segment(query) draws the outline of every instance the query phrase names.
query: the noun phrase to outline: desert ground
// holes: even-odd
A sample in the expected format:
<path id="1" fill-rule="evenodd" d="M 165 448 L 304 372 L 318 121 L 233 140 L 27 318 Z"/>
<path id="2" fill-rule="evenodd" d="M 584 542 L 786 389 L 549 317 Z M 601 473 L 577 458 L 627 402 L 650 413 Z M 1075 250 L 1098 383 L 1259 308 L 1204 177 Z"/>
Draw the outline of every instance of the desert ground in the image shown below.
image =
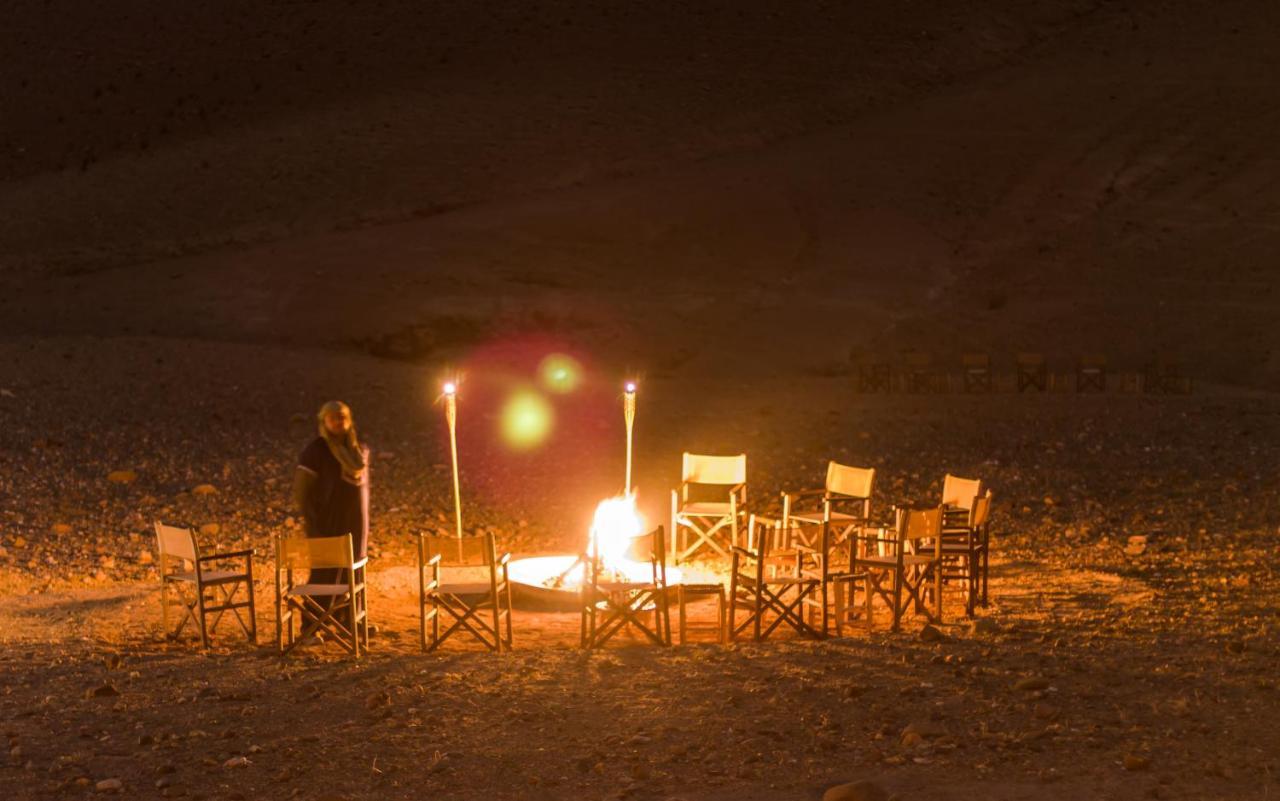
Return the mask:
<path id="1" fill-rule="evenodd" d="M 206 8 L 130 0 L 98 7 L 16 1 L 3 10 L 0 91 L 0 718 L 7 744 L 2 798 L 404 799 L 455 798 L 816 799 L 835 784 L 869 782 L 854 799 L 1274 798 L 1280 761 L 1276 559 L 1280 514 L 1273 457 L 1280 426 L 1277 338 L 1277 5 L 1256 0 L 1160 2 L 657 3 L 228 3 Z M 495 656 L 456 640 L 428 655 L 418 645 L 414 536 L 453 528 L 448 442 L 438 397 L 441 378 L 461 373 L 459 440 L 466 531 L 490 531 L 516 556 L 580 551 L 594 504 L 622 489 L 621 380 L 639 377 L 635 481 L 645 517 L 662 524 L 682 451 L 748 454 L 751 509 L 776 514 L 780 490 L 819 484 L 828 459 L 877 468 L 876 513 L 937 499 L 943 473 L 979 476 L 995 491 L 991 604 L 970 620 L 950 587 L 944 623 L 923 637 L 923 618 L 839 638 L 651 647 L 634 638 L 589 655 L 576 647 L 577 615 L 517 610 L 514 651 Z M 271 542 L 297 526 L 288 488 L 319 404 L 345 399 L 372 449 L 371 651 L 357 662 L 324 645 L 275 654 Z M 209 652 L 162 631 L 152 521 L 194 526 L 209 545 L 256 549 L 259 644 L 249 645 L 225 619 Z M 583 384 L 549 400 L 555 424 L 538 447 L 515 450 L 498 435 L 503 399 L 536 385 L 539 361 L 557 352 L 581 363 Z M 859 394 L 857 363 L 926 349 L 952 384 L 939 394 Z M 1126 379 L 1155 357 L 1176 359 L 1195 385 L 1187 396 L 1140 393 Z M 1048 393 L 1011 391 L 1015 351 L 1045 352 L 1055 379 Z M 1105 353 L 1114 374 L 1105 394 L 1072 392 L 1074 358 Z M 992 353 L 996 392 L 959 393 L 959 354 Z"/>

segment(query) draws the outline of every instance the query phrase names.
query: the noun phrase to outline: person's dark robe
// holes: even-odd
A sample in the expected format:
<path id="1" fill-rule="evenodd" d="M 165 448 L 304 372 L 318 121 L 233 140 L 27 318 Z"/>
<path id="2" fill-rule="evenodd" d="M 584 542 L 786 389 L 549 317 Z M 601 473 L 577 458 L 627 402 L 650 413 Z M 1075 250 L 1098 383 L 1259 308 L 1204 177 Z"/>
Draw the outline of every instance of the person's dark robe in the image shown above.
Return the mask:
<path id="1" fill-rule="evenodd" d="M 306 535 L 310 537 L 331 537 L 352 534 L 354 560 L 358 561 L 365 557 L 368 539 L 369 499 L 369 467 L 365 468 L 360 486 L 355 485 L 343 479 L 341 466 L 322 437 L 317 436 L 303 451 L 299 458 L 298 467 L 313 475 L 302 498 L 302 510 Z M 318 569 L 312 571 L 309 581 L 313 583 L 335 583 L 345 580 L 340 569 Z M 369 456 L 365 450 L 365 461 L 367 466 Z"/>

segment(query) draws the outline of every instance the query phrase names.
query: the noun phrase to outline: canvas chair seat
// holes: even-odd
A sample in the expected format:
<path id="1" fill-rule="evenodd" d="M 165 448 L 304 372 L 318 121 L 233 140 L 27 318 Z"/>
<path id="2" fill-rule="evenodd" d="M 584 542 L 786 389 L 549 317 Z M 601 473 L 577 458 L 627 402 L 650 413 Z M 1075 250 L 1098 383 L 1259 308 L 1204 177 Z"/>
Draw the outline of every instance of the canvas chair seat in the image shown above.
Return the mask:
<path id="1" fill-rule="evenodd" d="M 827 520 L 834 522 L 848 522 L 859 521 L 863 519 L 862 517 L 840 512 L 832 511 L 828 517 L 824 516 L 823 511 L 818 510 L 809 512 L 789 512 L 789 518 L 804 523 L 820 524 Z"/>
<path id="2" fill-rule="evenodd" d="M 731 504 L 722 502 L 695 502 L 688 504 L 679 510 L 679 516 L 686 517 L 692 516 L 723 517 L 732 513 Z"/>
<path id="3" fill-rule="evenodd" d="M 857 562 L 860 564 L 867 564 L 882 565 L 890 567 L 894 566 L 898 561 L 896 557 L 891 555 L 886 556 L 872 555 L 874 556 L 858 557 Z M 921 555 L 905 554 L 902 558 L 902 564 L 907 565 L 920 565 L 929 564 L 936 560 L 930 555 Z"/>
<path id="4" fill-rule="evenodd" d="M 244 572 L 230 571 L 203 571 L 199 580 L 206 585 L 220 584 L 241 581 L 245 576 Z M 197 577 L 193 570 L 184 572 L 166 574 L 166 578 L 171 581 L 179 581 L 196 583 Z"/>
<path id="5" fill-rule="evenodd" d="M 438 592 L 462 596 L 486 596 L 490 595 L 492 588 L 489 582 L 463 582 L 443 583 L 438 588 Z"/>
<path id="6" fill-rule="evenodd" d="M 294 587 L 284 594 L 289 597 L 335 597 L 345 595 L 350 591 L 347 584 L 302 584 Z"/>

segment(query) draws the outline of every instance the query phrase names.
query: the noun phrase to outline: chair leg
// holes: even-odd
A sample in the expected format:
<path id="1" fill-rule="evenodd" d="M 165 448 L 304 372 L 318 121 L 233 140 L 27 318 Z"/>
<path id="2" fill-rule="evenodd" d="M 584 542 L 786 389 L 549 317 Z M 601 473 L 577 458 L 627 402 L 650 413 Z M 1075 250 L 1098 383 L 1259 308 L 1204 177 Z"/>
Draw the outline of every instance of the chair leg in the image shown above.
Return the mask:
<path id="1" fill-rule="evenodd" d="M 210 647 L 209 636 L 207 625 L 205 609 L 205 594 L 203 586 L 198 583 L 196 585 L 197 598 L 196 601 L 198 611 L 197 615 L 202 646 L 206 650 Z"/>
<path id="2" fill-rule="evenodd" d="M 253 577 L 252 557 L 248 557 L 247 572 L 247 589 L 249 598 L 250 632 L 250 640 L 255 647 L 258 643 L 257 626 L 256 603 L 256 590 Z"/>
<path id="3" fill-rule="evenodd" d="M 162 608 L 162 628 L 166 637 L 170 635 L 169 620 L 168 583 L 162 574 L 160 588 L 160 596 Z M 163 564 L 161 570 L 163 574 Z"/>
<path id="4" fill-rule="evenodd" d="M 893 575 L 894 583 L 893 591 L 894 595 L 893 612 L 893 618 L 891 630 L 895 632 L 899 632 L 902 612 L 903 612 L 901 599 L 903 584 L 905 580 L 905 573 L 901 570 L 895 570 Z"/>

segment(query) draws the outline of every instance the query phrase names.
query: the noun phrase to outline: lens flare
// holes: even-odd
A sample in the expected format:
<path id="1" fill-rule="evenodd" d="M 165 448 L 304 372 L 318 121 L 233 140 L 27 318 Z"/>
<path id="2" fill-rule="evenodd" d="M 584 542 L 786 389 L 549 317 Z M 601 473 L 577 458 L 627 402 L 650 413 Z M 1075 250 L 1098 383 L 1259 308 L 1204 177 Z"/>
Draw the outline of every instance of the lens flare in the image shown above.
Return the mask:
<path id="1" fill-rule="evenodd" d="M 518 450 L 528 450 L 540 445 L 548 436 L 554 425 L 554 411 L 551 405 L 543 396 L 532 390 L 520 390 L 510 396 L 501 409 L 500 422 L 503 439 L 510 446 Z"/>
<path id="2" fill-rule="evenodd" d="M 571 392 L 578 387 L 582 379 L 582 366 L 576 359 L 565 354 L 554 353 L 545 357 L 539 365 L 538 372 L 540 383 L 548 391 L 559 394 L 565 394 Z"/>

